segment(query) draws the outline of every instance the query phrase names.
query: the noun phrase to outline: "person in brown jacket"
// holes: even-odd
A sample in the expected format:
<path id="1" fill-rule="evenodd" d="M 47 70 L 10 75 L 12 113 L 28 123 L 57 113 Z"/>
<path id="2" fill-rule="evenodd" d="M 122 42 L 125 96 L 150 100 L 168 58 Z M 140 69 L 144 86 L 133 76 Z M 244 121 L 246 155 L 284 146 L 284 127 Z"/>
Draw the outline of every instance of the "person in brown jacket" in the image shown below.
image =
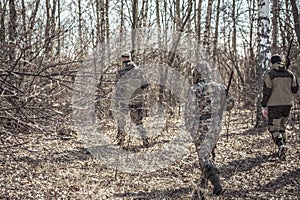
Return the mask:
<path id="1" fill-rule="evenodd" d="M 263 99 L 261 103 L 262 107 L 262 113 L 264 117 L 268 118 L 268 129 L 271 135 L 274 142 L 278 147 L 278 157 L 283 161 L 286 157 L 286 150 L 287 152 L 286 142 L 285 123 L 290 113 L 293 101 L 293 94 L 297 93 L 299 87 L 297 79 L 292 71 L 288 70 L 288 65 L 283 62 L 280 55 L 275 54 L 271 58 L 271 63 L 272 65 L 271 70 L 266 73 L 264 77 L 263 94 Z"/>
<path id="2" fill-rule="evenodd" d="M 145 80 L 141 69 L 135 65 L 135 63 L 131 60 L 131 56 L 129 52 L 125 52 L 121 54 L 121 60 L 123 65 L 122 69 L 118 70 L 117 75 L 118 84 L 116 88 L 116 109 L 119 114 L 117 120 L 118 125 L 117 140 L 117 145 L 123 145 L 127 134 L 125 131 L 125 127 L 127 118 L 127 114 L 129 113 L 131 119 L 135 125 L 142 139 L 144 147 L 149 147 L 149 143 L 146 131 L 143 124 L 144 113 L 143 108 L 144 103 L 145 99 L 143 90 L 147 88 L 149 84 Z"/>

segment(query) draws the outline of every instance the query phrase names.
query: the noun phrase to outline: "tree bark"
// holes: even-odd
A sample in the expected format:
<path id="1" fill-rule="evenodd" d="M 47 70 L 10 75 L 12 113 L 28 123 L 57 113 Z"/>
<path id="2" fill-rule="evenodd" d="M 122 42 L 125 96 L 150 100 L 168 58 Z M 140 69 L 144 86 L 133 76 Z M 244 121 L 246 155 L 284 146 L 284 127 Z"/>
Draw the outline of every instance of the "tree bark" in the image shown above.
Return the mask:
<path id="1" fill-rule="evenodd" d="M 294 20 L 294 25 L 297 38 L 298 43 L 300 46 L 300 27 L 299 16 L 299 12 L 297 7 L 296 0 L 290 0 L 292 7 L 293 16 Z"/>
<path id="2" fill-rule="evenodd" d="M 16 38 L 16 37 L 17 31 L 16 33 L 17 25 L 17 16 L 16 12 L 15 1 L 13 0 L 9 0 L 9 35 L 9 56 L 10 60 L 14 60 L 15 56 Z"/>
<path id="3" fill-rule="evenodd" d="M 279 10 L 279 4 L 278 0 L 273 0 L 273 4 L 272 11 L 273 15 L 272 20 L 272 46 L 271 48 L 272 52 L 276 52 L 278 48 L 278 26 Z"/>
<path id="4" fill-rule="evenodd" d="M 2 47 L 4 46 L 4 42 L 6 37 L 5 32 L 6 28 L 5 30 L 5 17 L 6 7 L 4 3 L 4 6 L 0 0 L 0 45 L 1 45 L 0 47 Z M 0 48 L 1 49 L 0 51 L 3 51 L 2 48 Z"/>
<path id="5" fill-rule="evenodd" d="M 132 3 L 132 29 L 131 36 L 132 48 L 131 53 L 133 59 L 134 57 L 134 56 L 136 45 L 136 30 L 138 27 L 137 22 L 138 24 L 138 0 L 133 0 Z"/>
<path id="6" fill-rule="evenodd" d="M 216 22 L 215 29 L 214 37 L 213 52 L 213 59 L 214 63 L 216 63 L 217 51 L 218 42 L 219 30 L 219 26 L 220 10 L 220 6 L 221 0 L 217 0 L 216 18 Z"/>
<path id="7" fill-rule="evenodd" d="M 205 27 L 203 43 L 204 48 L 208 53 L 208 55 L 210 51 L 209 40 L 210 42 L 210 37 L 211 21 L 212 13 L 212 9 L 213 1 L 215 0 L 208 0 L 208 3 L 206 15 Z"/>
<path id="8" fill-rule="evenodd" d="M 83 19 L 82 18 L 82 11 L 81 0 L 79 0 L 77 1 L 78 7 L 78 30 L 79 46 L 79 52 L 77 53 L 81 54 L 82 57 L 83 49 L 83 37 L 82 28 L 83 30 L 82 23 Z"/>
<path id="9" fill-rule="evenodd" d="M 198 1 L 197 16 L 197 24 L 196 28 L 197 38 L 198 43 L 200 43 L 201 39 L 201 22 L 202 6 L 202 0 L 200 0 Z"/>
<path id="10" fill-rule="evenodd" d="M 257 88 L 258 92 L 257 103 L 256 124 L 255 126 L 257 127 L 261 125 L 262 118 L 261 111 L 262 92 L 263 82 L 263 76 L 265 72 L 269 69 L 269 62 L 271 54 L 270 53 L 270 43 L 269 39 L 270 27 L 269 4 L 269 0 L 259 0 L 258 7 L 258 36 L 259 40 L 258 49 L 258 53 L 257 74 Z"/>
<path id="11" fill-rule="evenodd" d="M 232 25 L 233 23 L 233 27 L 232 42 L 232 51 L 234 56 L 234 60 L 236 61 L 236 57 L 237 53 L 236 55 L 237 48 L 236 35 L 237 35 L 236 20 L 236 0 L 232 0 L 232 14 L 231 16 L 233 21 Z"/>

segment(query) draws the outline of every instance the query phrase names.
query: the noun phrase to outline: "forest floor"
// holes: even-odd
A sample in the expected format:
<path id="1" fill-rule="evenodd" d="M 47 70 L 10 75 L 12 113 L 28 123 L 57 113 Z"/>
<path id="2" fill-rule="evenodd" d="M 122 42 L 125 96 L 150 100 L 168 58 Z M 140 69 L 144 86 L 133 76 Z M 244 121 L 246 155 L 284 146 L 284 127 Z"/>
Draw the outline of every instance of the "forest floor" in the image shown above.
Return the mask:
<path id="1" fill-rule="evenodd" d="M 206 189 L 197 190 L 197 187 L 201 173 L 198 167 L 198 162 L 195 151 L 193 149 L 179 161 L 174 163 L 167 167 L 153 172 L 145 172 L 132 174 L 111 169 L 87 152 L 82 144 L 75 135 L 69 135 L 69 139 L 56 135 L 21 135 L 17 137 L 20 144 L 7 146 L 1 144 L 0 153 L 0 199 L 193 199 L 197 199 L 197 194 L 202 193 L 202 199 L 263 199 L 267 200 L 274 199 L 300 199 L 300 138 L 299 131 L 288 127 L 288 149 L 286 161 L 280 161 L 274 154 L 276 150 L 266 129 L 256 129 L 246 126 L 232 124 L 229 130 L 228 141 L 225 128 L 220 138 L 216 152 L 216 164 L 221 170 L 221 181 L 226 191 L 219 197 L 211 196 L 212 188 L 210 184 Z M 5 143 L 10 141 L 17 138 L 6 138 Z"/>

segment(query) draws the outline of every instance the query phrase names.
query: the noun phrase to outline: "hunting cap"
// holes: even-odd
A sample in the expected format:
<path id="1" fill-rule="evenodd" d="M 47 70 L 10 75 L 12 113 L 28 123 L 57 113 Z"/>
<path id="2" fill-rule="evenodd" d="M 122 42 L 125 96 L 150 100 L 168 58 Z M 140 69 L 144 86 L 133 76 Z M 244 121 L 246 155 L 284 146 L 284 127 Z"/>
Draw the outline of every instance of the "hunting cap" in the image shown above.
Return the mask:
<path id="1" fill-rule="evenodd" d="M 123 52 L 121 55 L 121 57 L 128 58 L 132 57 L 130 56 L 132 55 L 128 52 Z"/>
<path id="2" fill-rule="evenodd" d="M 274 64 L 282 61 L 281 56 L 279 54 L 276 54 L 272 55 L 271 59 L 271 63 Z"/>

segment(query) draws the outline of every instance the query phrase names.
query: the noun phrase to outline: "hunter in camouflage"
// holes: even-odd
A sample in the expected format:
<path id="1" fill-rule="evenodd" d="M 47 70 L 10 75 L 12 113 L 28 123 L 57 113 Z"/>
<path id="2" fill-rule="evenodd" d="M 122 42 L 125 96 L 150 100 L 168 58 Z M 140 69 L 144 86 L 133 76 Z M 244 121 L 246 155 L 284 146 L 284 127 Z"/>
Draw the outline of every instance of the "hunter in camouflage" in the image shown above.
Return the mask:
<path id="1" fill-rule="evenodd" d="M 192 74 L 193 84 L 190 91 L 190 97 L 188 103 L 193 105 L 187 105 L 189 109 L 195 112 L 188 114 L 186 124 L 193 138 L 197 153 L 201 170 L 202 171 L 201 186 L 205 187 L 209 179 L 214 187 L 213 194 L 218 195 L 222 193 L 223 189 L 220 183 L 219 170 L 213 162 L 212 153 L 217 144 L 222 127 L 222 115 L 227 103 L 226 109 L 229 110 L 233 108 L 234 103 L 232 97 L 226 97 L 226 89 L 224 85 L 208 80 L 203 79 L 201 73 L 202 70 L 208 68 L 202 65 L 209 65 L 204 62 L 197 65 Z"/>
<path id="2" fill-rule="evenodd" d="M 122 69 L 118 70 L 117 77 L 118 85 L 116 88 L 116 99 L 115 106 L 118 113 L 117 122 L 118 126 L 117 139 L 117 145 L 123 145 L 127 134 L 125 130 L 126 121 L 128 112 L 130 115 L 131 119 L 136 126 L 139 133 L 143 141 L 143 146 L 147 147 L 149 144 L 146 131 L 143 125 L 143 119 L 144 115 L 143 108 L 145 97 L 143 90 L 148 86 L 143 76 L 141 69 L 136 66 L 131 60 L 131 55 L 127 52 L 123 52 L 121 56 L 123 67 Z"/>
<path id="3" fill-rule="evenodd" d="M 285 124 L 288 117 L 290 113 L 293 101 L 293 94 L 297 93 L 299 88 L 298 82 L 296 77 L 292 71 L 288 70 L 289 65 L 283 62 L 280 55 L 276 54 L 271 57 L 271 63 L 272 65 L 271 70 L 266 73 L 264 77 L 263 94 L 263 99 L 261 103 L 262 107 L 262 113 L 268 120 L 268 129 L 276 146 L 278 147 L 278 157 L 283 161 L 286 157 L 286 153 L 287 149 L 286 144 L 286 139 Z"/>

